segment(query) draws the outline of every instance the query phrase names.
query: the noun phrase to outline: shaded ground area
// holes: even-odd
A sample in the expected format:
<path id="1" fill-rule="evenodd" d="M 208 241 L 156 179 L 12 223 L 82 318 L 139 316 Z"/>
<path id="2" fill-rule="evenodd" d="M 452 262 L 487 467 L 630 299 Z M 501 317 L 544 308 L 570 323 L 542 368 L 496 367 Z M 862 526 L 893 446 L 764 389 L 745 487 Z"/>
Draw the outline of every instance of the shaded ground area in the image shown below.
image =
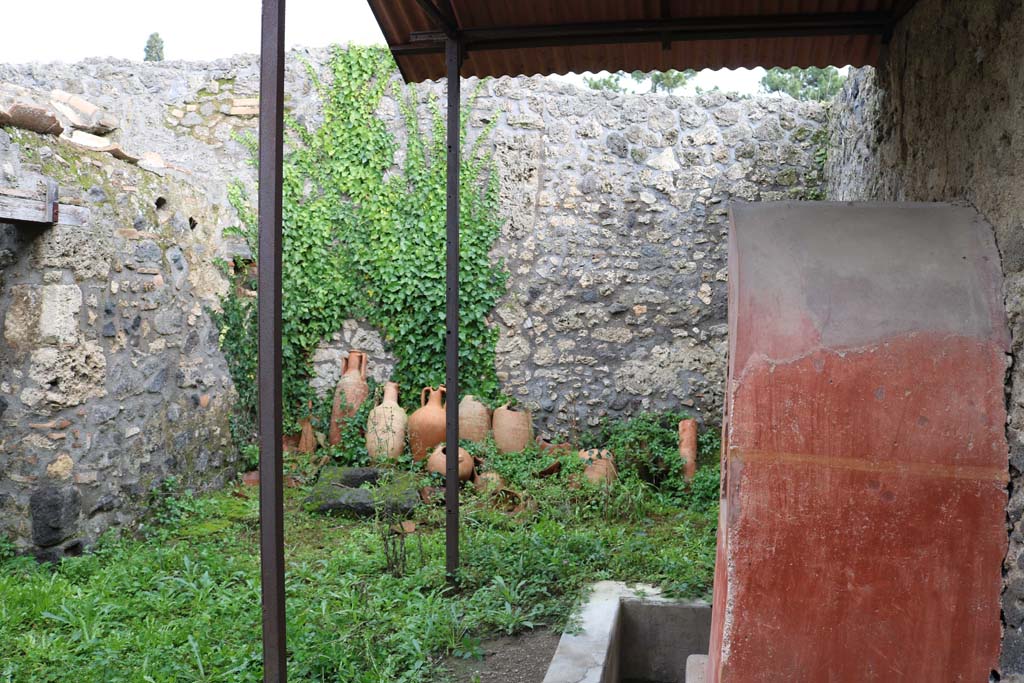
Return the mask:
<path id="1" fill-rule="evenodd" d="M 535 630 L 518 636 L 504 637 L 482 643 L 485 655 L 483 660 L 450 658 L 446 663 L 456 683 L 542 683 L 545 673 L 557 647 L 560 634 L 546 630 Z"/>

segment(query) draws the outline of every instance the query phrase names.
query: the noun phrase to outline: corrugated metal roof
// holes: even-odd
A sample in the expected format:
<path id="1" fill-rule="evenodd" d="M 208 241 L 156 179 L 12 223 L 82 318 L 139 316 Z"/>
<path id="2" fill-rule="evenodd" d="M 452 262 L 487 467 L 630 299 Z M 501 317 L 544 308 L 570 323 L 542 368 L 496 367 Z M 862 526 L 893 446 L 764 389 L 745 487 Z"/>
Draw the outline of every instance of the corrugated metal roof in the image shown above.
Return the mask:
<path id="1" fill-rule="evenodd" d="M 609 70 L 614 71 L 791 66 L 869 65 L 878 63 L 884 30 L 913 3 L 900 0 L 433 0 L 443 16 L 453 16 L 466 48 L 462 76 L 525 75 Z M 432 0 L 368 0 L 403 75 L 410 82 L 444 77 L 445 73 L 442 27 L 420 4 Z"/>

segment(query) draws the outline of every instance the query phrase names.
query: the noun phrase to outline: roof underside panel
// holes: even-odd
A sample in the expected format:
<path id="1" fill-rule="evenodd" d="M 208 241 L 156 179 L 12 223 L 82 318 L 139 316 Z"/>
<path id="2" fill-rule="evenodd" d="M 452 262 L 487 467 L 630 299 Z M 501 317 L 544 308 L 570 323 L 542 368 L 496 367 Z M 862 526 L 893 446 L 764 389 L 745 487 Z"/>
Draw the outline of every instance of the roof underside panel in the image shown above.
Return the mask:
<path id="1" fill-rule="evenodd" d="M 526 75 L 609 70 L 703 69 L 877 64 L 883 35 L 896 8 L 907 3 L 891 0 L 432 0 L 442 16 L 453 15 L 466 49 L 462 76 Z M 407 81 L 438 79 L 445 75 L 442 26 L 420 5 L 428 0 L 368 0 Z"/>

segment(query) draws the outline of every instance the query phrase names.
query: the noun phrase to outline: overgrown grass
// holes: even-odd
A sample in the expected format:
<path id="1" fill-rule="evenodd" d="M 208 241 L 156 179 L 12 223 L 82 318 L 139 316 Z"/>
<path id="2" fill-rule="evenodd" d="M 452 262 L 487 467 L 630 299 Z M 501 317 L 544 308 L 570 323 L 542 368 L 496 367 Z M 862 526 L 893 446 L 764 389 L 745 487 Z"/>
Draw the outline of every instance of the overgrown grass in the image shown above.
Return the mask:
<path id="1" fill-rule="evenodd" d="M 706 596 L 712 578 L 717 507 L 717 466 L 705 467 L 694 484 L 669 493 L 627 474 L 609 488 L 579 484 L 572 455 L 565 455 L 563 472 L 545 480 L 530 476 L 543 458 L 536 454 L 502 456 L 489 452 L 488 466 L 502 473 L 530 505 L 518 513 L 505 512 L 489 495 L 463 490 L 462 570 L 459 591 L 445 587 L 443 509 L 421 507 L 416 515 L 417 531 L 406 539 L 407 567 L 400 577 L 385 571 L 383 540 L 387 527 L 379 523 L 317 516 L 302 510 L 303 489 L 288 489 L 286 523 L 290 680 L 363 682 L 444 681 L 439 665 L 444 656 L 479 656 L 483 637 L 544 626 L 565 628 L 588 583 L 605 578 L 657 584 L 680 596 Z M 142 539 L 106 539 L 90 554 L 48 568 L 25 558 L 0 557 L 0 681 L 34 682 L 199 681 L 261 681 L 257 499 L 253 489 L 238 488 L 199 498 L 164 491 L 155 502 L 154 520 Z"/>

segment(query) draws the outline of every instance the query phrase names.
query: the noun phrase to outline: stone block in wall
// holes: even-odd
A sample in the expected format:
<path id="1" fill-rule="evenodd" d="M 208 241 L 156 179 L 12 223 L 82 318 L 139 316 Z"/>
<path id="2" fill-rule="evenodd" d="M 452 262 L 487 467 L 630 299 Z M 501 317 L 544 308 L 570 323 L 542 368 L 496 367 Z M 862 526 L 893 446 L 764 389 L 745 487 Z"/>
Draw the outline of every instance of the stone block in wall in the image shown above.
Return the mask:
<path id="1" fill-rule="evenodd" d="M 48 485 L 37 490 L 30 496 L 29 507 L 32 529 L 32 540 L 35 545 L 45 548 L 57 545 L 75 534 L 81 506 L 81 497 L 77 489 L 72 486 L 57 487 Z"/>
<path id="2" fill-rule="evenodd" d="M 130 263 L 136 267 L 157 267 L 161 261 L 163 256 L 163 251 L 160 246 L 150 239 L 143 239 L 134 243 L 132 251 L 133 255 Z"/>
<path id="3" fill-rule="evenodd" d="M 647 165 L 658 170 L 671 172 L 679 169 L 680 166 L 675 156 L 674 151 L 670 146 L 650 156 L 646 161 Z"/>
<path id="4" fill-rule="evenodd" d="M 154 328 L 158 334 L 165 335 L 172 335 L 180 333 L 182 331 L 185 321 L 184 313 L 176 308 L 169 306 L 162 310 L 158 311 L 154 317 Z"/>
<path id="5" fill-rule="evenodd" d="M 19 284 L 10 286 L 11 297 L 9 306 L 6 312 L 4 324 L 4 339 L 13 349 L 24 352 L 34 347 L 38 340 L 39 317 L 41 308 L 41 286 L 32 284 Z"/>
<path id="6" fill-rule="evenodd" d="M 186 284 L 189 274 L 189 267 L 188 262 L 182 250 L 179 246 L 175 245 L 166 250 L 165 256 L 170 272 L 171 282 L 175 288 L 180 290 Z"/>
<path id="7" fill-rule="evenodd" d="M 79 337 L 79 312 L 82 307 L 82 292 L 77 285 L 16 285 L 11 287 L 11 301 L 4 324 L 4 340 L 16 349 L 27 350 L 39 345 L 68 345 L 76 343 Z"/>
<path id="8" fill-rule="evenodd" d="M 59 224 L 48 229 L 36 238 L 32 258 L 33 267 L 42 269 L 46 268 L 71 270 L 78 280 L 104 277 L 110 272 L 112 252 L 109 235 L 99 230 L 67 226 Z"/>
<path id="9" fill-rule="evenodd" d="M 43 347 L 32 352 L 28 375 L 31 383 L 22 390 L 21 401 L 30 408 L 43 408 L 48 405 L 59 408 L 79 405 L 89 399 L 105 395 L 106 357 L 99 345 L 94 342 L 82 340 L 78 345 L 66 348 Z"/>
<path id="10" fill-rule="evenodd" d="M 47 284 L 42 287 L 38 338 L 40 343 L 64 346 L 74 344 L 79 340 L 79 314 L 82 304 L 82 293 L 78 285 Z"/>

